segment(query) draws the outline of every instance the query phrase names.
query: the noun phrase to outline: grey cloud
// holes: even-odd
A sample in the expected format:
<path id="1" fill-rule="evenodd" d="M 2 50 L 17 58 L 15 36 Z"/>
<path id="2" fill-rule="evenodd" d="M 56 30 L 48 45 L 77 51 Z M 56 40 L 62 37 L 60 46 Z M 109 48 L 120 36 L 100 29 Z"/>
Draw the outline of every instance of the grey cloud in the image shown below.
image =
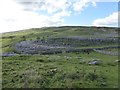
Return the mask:
<path id="1" fill-rule="evenodd" d="M 41 9 L 42 6 L 45 5 L 45 0 L 15 0 L 16 2 L 24 6 L 24 10 L 30 10 L 28 11 L 36 9 Z"/>
<path id="2" fill-rule="evenodd" d="M 52 4 L 47 1 L 49 0 L 15 0 L 16 2 L 24 6 L 24 10 L 44 10 L 48 11 L 48 7 L 49 9 L 52 8 L 54 13 L 54 9 L 58 9 L 59 10 L 63 8 L 61 7 L 57 8 L 59 7 L 54 7 L 54 5 L 52 5 Z M 72 1 L 70 0 L 66 0 L 65 2 L 66 8 L 70 8 L 71 4 Z M 58 0 L 56 0 L 56 1 L 57 1 Z"/>

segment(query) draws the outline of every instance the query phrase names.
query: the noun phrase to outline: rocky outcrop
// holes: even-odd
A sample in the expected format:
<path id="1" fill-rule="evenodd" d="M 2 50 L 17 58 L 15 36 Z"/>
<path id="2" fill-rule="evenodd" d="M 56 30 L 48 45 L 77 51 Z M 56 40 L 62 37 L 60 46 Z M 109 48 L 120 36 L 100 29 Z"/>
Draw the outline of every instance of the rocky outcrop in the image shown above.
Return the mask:
<path id="1" fill-rule="evenodd" d="M 108 43 L 118 43 L 117 39 L 118 40 L 119 39 L 111 38 L 87 38 L 71 37 L 64 37 L 62 38 L 50 38 L 46 40 L 40 40 L 40 39 L 32 41 L 23 41 L 14 45 L 14 47 L 15 51 L 21 54 L 33 54 L 31 55 L 36 54 L 55 54 L 65 52 L 69 53 L 70 52 L 85 52 L 89 54 L 89 52 L 94 50 L 95 51 L 99 51 L 94 48 L 86 48 L 88 47 L 81 49 L 80 48 L 80 47 L 92 45 L 94 46 L 95 45 L 100 45 Z M 99 47 L 98 49 L 100 49 Z"/>
<path id="2" fill-rule="evenodd" d="M 6 55 L 6 57 L 9 56 L 14 56 L 19 55 L 13 52 L 7 52 L 0 55 L 1 56 L 5 57 Z"/>

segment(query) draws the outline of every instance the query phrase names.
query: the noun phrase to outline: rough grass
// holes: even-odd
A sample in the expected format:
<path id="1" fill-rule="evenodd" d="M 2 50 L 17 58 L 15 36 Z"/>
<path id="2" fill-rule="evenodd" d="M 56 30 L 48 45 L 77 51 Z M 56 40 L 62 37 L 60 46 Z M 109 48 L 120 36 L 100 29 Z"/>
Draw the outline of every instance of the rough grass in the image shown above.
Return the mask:
<path id="1" fill-rule="evenodd" d="M 117 88 L 118 86 L 118 62 L 115 61 L 118 60 L 118 56 L 104 54 L 93 51 L 89 53 L 82 52 L 66 53 L 47 55 L 20 55 L 8 57 L 2 57 L 2 77 L 3 81 L 2 84 L 3 88 Z M 118 38 L 118 36 L 110 36 L 111 34 L 116 33 L 118 32 L 116 28 L 107 28 L 103 27 L 99 28 L 93 27 L 72 27 L 74 26 L 69 27 L 65 26 L 66 27 L 49 27 L 38 29 L 31 29 L 17 32 L 3 33 L 2 38 L 1 40 L 0 38 L 0 42 L 2 42 L 2 51 L 3 53 L 8 52 L 15 52 L 15 50 L 11 47 L 15 44 L 22 41 L 27 40 L 35 40 L 38 38 L 43 38 L 47 39 L 52 38 L 56 38 L 68 36 L 78 36 L 82 37 L 89 38 L 93 37 L 96 38 L 100 37 L 105 38 L 115 37 Z M 108 45 L 96 46 L 92 46 L 88 45 L 87 47 L 80 47 L 84 49 L 89 48 L 98 48 L 108 46 L 117 46 L 117 44 L 106 44 Z M 100 60 L 103 62 L 99 65 L 88 65 L 88 62 L 93 60 Z M 115 50 L 109 50 L 112 51 L 117 51 Z"/>
<path id="2" fill-rule="evenodd" d="M 51 55 L 31 56 L 24 56 L 4 57 L 3 60 L 3 88 L 23 88 L 27 87 L 28 88 L 32 88 L 36 87 L 40 88 L 44 87 L 49 88 L 55 88 L 59 87 L 62 88 L 66 87 L 71 88 L 71 87 L 76 88 L 74 87 L 85 88 L 91 88 L 89 87 L 95 88 L 99 87 L 100 88 L 113 88 L 118 87 L 118 67 L 117 63 L 115 63 L 116 58 L 117 60 L 117 56 L 111 56 L 101 54 L 94 52 L 93 52 L 88 55 L 87 53 L 82 54 L 82 53 L 77 54 L 73 53 L 63 54 Z M 88 62 L 94 60 L 92 59 L 97 59 L 102 60 L 102 64 L 97 66 L 98 65 L 88 65 Z"/>

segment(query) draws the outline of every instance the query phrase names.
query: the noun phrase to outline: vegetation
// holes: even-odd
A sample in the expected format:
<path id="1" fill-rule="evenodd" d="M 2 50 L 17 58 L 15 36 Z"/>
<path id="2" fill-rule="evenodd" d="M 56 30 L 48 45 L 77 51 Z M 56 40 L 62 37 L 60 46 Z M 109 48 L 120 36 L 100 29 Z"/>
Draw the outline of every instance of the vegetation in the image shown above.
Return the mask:
<path id="1" fill-rule="evenodd" d="M 112 54 L 112 55 L 108 53 L 107 54 L 99 52 L 100 51 L 105 51 L 115 53 L 117 52 L 118 42 L 118 37 L 117 32 L 118 32 L 117 28 L 97 27 L 91 27 L 69 26 L 65 26 L 63 27 L 55 27 L 35 28 L 31 29 L 22 31 L 15 32 L 3 33 L 2 38 L 0 41 L 2 42 L 2 55 L 5 54 L 2 58 L 2 87 L 5 88 L 118 88 L 118 63 L 120 62 L 115 61 L 119 59 L 117 54 Z M 32 46 L 35 45 L 42 47 L 42 49 L 36 48 L 38 52 L 36 53 L 31 53 L 29 50 L 31 47 L 28 48 L 28 45 Z M 24 53 L 15 48 L 15 45 L 21 45 L 21 43 L 25 43 L 21 46 L 24 51 L 28 50 L 29 51 L 28 53 Z M 58 53 L 54 53 L 50 54 L 49 53 L 43 54 L 46 52 L 53 51 L 58 50 L 62 52 Z M 100 63 L 94 64 L 95 63 L 89 64 L 89 62 L 100 61 Z M 42 52 L 42 50 L 44 47 L 42 46 L 47 46 L 47 51 L 45 48 Z M 69 49 L 73 52 L 67 51 L 68 47 L 69 45 Z M 7 56 L 8 52 L 10 52 L 11 56 Z M 60 48 L 55 48 L 58 44 Z M 30 42 L 30 44 L 27 43 L 27 46 L 25 42 Z M 97 39 L 101 39 L 99 41 L 95 40 Z M 63 46 L 66 48 L 62 48 Z"/>

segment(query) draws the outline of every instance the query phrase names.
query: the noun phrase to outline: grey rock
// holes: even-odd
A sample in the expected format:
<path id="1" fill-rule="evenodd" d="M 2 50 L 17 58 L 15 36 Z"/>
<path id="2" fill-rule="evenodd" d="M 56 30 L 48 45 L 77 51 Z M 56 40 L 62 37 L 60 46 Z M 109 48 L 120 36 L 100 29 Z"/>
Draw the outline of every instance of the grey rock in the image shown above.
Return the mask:
<path id="1" fill-rule="evenodd" d="M 100 60 L 93 60 L 88 63 L 90 65 L 100 65 L 102 61 Z"/>
<path id="2" fill-rule="evenodd" d="M 16 56 L 17 54 L 13 52 L 8 52 L 1 54 L 1 56 Z"/>
<path id="3" fill-rule="evenodd" d="M 120 60 L 116 60 L 115 62 L 120 62 Z"/>

